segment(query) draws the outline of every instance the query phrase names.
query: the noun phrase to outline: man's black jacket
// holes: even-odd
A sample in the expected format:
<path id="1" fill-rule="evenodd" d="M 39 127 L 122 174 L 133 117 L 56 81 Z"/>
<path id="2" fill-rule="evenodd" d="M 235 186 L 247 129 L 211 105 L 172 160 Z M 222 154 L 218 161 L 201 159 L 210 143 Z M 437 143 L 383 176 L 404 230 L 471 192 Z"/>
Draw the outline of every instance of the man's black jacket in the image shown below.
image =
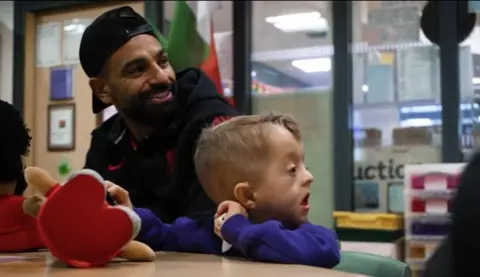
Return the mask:
<path id="1" fill-rule="evenodd" d="M 236 110 L 219 95 L 213 83 L 202 71 L 195 69 L 187 69 L 177 75 L 177 90 L 175 98 L 180 108 L 174 120 L 169 126 L 156 131 L 139 144 L 133 145 L 132 139 L 121 118 L 116 114 L 92 132 L 91 145 L 87 154 L 85 168 L 90 168 L 101 174 L 104 178 L 117 184 L 129 191 L 132 202 L 135 206 L 147 208 L 153 211 L 162 221 L 169 223 L 181 216 L 186 216 L 194 218 L 214 211 L 216 207 L 212 201 L 208 198 L 199 184 L 194 170 L 193 157 L 198 136 L 203 128 L 237 114 Z"/>

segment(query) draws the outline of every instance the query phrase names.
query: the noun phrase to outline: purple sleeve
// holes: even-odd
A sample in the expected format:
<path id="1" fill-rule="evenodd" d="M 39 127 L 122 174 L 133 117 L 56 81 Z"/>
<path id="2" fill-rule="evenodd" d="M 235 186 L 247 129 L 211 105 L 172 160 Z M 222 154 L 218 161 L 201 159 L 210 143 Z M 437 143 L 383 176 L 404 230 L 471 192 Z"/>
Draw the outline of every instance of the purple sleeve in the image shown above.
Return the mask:
<path id="1" fill-rule="evenodd" d="M 165 249 L 172 248 L 176 248 L 173 246 L 169 246 L 168 244 L 170 240 L 167 240 L 171 227 L 171 224 L 166 224 L 160 221 L 150 210 L 141 208 L 134 208 L 134 211 L 137 213 L 141 220 L 141 228 L 139 233 L 135 239 L 144 243 L 148 245 L 155 251 L 169 251 Z"/>
<path id="2" fill-rule="evenodd" d="M 134 208 L 134 211 L 140 216 L 142 223 L 141 230 L 135 239 L 149 245 L 155 251 L 167 251 L 212 254 L 217 254 L 221 253 L 221 241 L 214 235 L 213 228 L 213 216 L 211 220 L 194 220 L 184 217 L 179 218 L 171 224 L 164 223 L 154 214 L 150 210 L 141 208 Z"/>
<path id="3" fill-rule="evenodd" d="M 336 266 L 340 259 L 340 250 L 335 232 L 330 229 L 308 223 L 303 224 L 298 228 L 293 230 L 285 229 L 281 223 L 273 220 L 258 224 L 253 224 L 246 218 L 240 215 L 236 215 L 228 219 L 223 225 L 221 231 L 223 238 L 235 248 L 239 250 L 248 258 L 256 260 L 283 263 L 308 265 L 329 268 Z"/>

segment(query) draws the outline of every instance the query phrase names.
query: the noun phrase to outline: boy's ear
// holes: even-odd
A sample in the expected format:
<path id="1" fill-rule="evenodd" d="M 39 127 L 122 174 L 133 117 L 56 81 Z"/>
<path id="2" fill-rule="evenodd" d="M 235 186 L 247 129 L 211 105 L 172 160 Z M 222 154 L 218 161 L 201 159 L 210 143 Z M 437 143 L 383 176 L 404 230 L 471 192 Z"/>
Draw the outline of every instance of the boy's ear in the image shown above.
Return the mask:
<path id="1" fill-rule="evenodd" d="M 255 195 L 251 187 L 248 182 L 240 182 L 235 185 L 233 193 L 236 199 L 241 205 L 247 209 L 251 209 L 255 208 L 256 204 L 255 203 Z"/>

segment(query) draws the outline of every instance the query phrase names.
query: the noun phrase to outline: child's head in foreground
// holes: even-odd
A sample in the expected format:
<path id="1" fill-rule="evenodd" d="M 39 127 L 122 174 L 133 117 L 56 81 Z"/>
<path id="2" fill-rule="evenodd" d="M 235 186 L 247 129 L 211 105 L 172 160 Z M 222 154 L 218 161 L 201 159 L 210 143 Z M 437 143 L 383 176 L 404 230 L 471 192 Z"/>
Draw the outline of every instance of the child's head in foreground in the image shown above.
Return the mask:
<path id="1" fill-rule="evenodd" d="M 238 116 L 213 127 L 205 129 L 199 139 L 195 157 L 195 163 L 197 175 L 208 196 L 218 204 L 227 200 L 233 200 L 238 202 L 247 209 L 250 219 L 255 222 L 259 222 L 271 219 L 279 220 L 285 224 L 300 224 L 306 220 L 309 208 L 308 201 L 311 183 L 314 179 L 305 166 L 303 149 L 300 132 L 297 124 L 294 119 L 286 115 L 274 114 L 260 115 Z"/>
<path id="2" fill-rule="evenodd" d="M 26 126 L 20 114 L 12 105 L 0 99 L 0 129 L 4 133 L 0 137 L 1 152 L 0 157 L 0 194 L 12 194 L 15 188 L 16 182 L 22 175 L 24 168 L 24 159 L 28 154 L 30 148 L 31 138 L 29 129 Z"/>

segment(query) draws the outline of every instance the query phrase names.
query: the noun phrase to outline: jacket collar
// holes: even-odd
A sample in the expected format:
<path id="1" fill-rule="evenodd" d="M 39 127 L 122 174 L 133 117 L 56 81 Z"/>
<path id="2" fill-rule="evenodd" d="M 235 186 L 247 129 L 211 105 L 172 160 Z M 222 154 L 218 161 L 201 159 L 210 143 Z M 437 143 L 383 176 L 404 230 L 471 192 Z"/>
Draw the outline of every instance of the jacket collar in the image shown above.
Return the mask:
<path id="1" fill-rule="evenodd" d="M 116 145 L 126 136 L 127 132 L 127 128 L 124 122 L 121 117 L 117 114 L 112 117 L 111 120 L 113 120 L 112 124 L 109 130 L 108 129 L 107 137 Z"/>

